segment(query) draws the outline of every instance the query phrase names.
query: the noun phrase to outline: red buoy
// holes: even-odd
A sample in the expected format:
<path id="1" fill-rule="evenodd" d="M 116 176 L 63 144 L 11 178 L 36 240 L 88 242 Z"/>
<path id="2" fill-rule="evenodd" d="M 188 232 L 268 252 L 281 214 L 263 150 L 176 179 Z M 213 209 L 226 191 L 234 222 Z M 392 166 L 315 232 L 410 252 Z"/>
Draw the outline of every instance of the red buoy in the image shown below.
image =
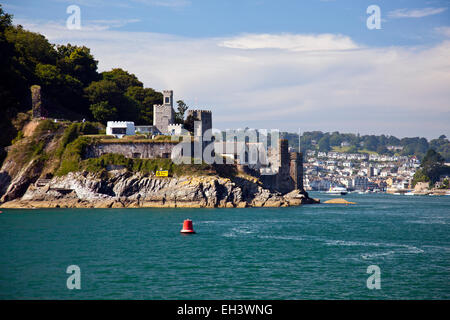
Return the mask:
<path id="1" fill-rule="evenodd" d="M 195 234 L 195 230 L 194 232 L 193 227 L 192 220 L 188 219 L 186 219 L 185 221 L 184 219 L 183 227 L 181 231 L 180 231 L 181 233 L 190 234 Z"/>

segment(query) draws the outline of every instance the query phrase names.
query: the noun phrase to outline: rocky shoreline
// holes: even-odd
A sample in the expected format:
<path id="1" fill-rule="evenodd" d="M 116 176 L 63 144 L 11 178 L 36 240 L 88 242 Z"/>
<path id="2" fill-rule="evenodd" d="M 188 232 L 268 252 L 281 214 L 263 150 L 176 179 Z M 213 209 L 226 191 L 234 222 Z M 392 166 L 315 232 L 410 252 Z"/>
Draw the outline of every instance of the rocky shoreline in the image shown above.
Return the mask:
<path id="1" fill-rule="evenodd" d="M 23 195 L 19 197 L 13 197 L 14 186 L 10 185 L 3 196 L 0 208 L 145 208 L 151 207 L 160 208 L 235 208 L 258 207 L 283 207 L 319 203 L 319 200 L 310 198 L 305 191 L 295 190 L 285 195 L 265 189 L 259 184 L 257 179 L 251 180 L 237 177 L 232 180 L 217 176 L 203 176 L 163 177 L 145 176 L 139 173 L 133 173 L 125 171 L 109 171 L 107 177 L 97 174 L 82 172 L 70 173 L 66 176 L 49 179 L 30 184 Z"/>

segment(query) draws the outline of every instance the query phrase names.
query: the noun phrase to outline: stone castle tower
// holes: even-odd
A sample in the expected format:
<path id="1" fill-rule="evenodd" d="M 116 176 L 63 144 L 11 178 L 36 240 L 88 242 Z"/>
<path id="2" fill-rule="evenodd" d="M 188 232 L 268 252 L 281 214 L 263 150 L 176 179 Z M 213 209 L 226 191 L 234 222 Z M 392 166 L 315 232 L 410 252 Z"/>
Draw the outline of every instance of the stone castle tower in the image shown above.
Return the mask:
<path id="1" fill-rule="evenodd" d="M 299 190 L 303 191 L 303 157 L 302 153 L 298 152 L 289 152 L 288 140 L 282 139 L 279 142 L 279 158 L 280 164 L 278 174 L 277 172 L 275 180 L 276 189 L 284 194 L 293 190 Z"/>
<path id="2" fill-rule="evenodd" d="M 300 152 L 291 152 L 290 155 L 290 174 L 293 184 L 295 190 L 302 190 L 304 189 L 303 182 L 303 154 Z"/>
<path id="3" fill-rule="evenodd" d="M 193 118 L 194 122 L 194 137 L 196 137 L 203 136 L 206 131 L 212 129 L 212 115 L 211 111 L 203 110 L 188 110 L 188 117 L 190 116 Z"/>
<path id="4" fill-rule="evenodd" d="M 173 107 L 173 90 L 163 90 L 163 105 L 153 105 L 153 124 L 157 130 L 164 134 L 168 134 L 168 126 L 174 123 L 174 117 L 175 113 Z"/>

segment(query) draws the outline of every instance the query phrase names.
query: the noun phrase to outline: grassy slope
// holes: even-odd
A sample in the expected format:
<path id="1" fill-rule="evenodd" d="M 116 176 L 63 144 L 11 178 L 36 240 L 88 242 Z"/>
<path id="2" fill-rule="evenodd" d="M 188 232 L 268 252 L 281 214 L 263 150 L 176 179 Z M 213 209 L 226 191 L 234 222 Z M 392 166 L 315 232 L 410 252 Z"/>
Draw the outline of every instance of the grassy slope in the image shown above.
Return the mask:
<path id="1" fill-rule="evenodd" d="M 89 159 L 83 159 L 84 150 L 89 144 L 101 141 L 126 143 L 131 142 L 174 142 L 167 137 L 159 137 L 153 140 L 138 136 L 132 136 L 125 139 L 112 139 L 108 136 L 95 134 L 102 131 L 98 123 L 73 123 L 69 122 L 55 123 L 49 120 L 40 120 L 29 136 L 19 135 L 10 149 L 8 156 L 15 164 L 15 173 L 33 159 L 38 159 L 44 163 L 41 177 L 62 176 L 70 172 L 83 171 L 98 173 L 105 173 L 108 165 L 118 165 L 132 172 L 140 172 L 146 174 L 153 174 L 158 170 L 168 170 L 170 175 L 180 176 L 185 175 L 212 175 L 231 176 L 235 175 L 233 169 L 203 164 L 175 164 L 169 159 L 130 159 L 118 154 L 106 154 L 99 158 Z"/>

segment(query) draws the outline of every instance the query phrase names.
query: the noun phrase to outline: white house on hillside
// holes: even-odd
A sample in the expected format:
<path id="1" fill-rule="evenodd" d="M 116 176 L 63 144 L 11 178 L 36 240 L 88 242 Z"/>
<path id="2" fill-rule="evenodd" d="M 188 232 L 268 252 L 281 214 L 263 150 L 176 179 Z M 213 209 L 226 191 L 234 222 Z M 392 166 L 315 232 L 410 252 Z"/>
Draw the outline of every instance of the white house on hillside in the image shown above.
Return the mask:
<path id="1" fill-rule="evenodd" d="M 135 133 L 135 129 L 134 122 L 122 121 L 108 121 L 107 123 L 106 134 L 109 135 L 113 135 L 117 138 L 121 138 L 126 135 L 134 135 Z"/>

